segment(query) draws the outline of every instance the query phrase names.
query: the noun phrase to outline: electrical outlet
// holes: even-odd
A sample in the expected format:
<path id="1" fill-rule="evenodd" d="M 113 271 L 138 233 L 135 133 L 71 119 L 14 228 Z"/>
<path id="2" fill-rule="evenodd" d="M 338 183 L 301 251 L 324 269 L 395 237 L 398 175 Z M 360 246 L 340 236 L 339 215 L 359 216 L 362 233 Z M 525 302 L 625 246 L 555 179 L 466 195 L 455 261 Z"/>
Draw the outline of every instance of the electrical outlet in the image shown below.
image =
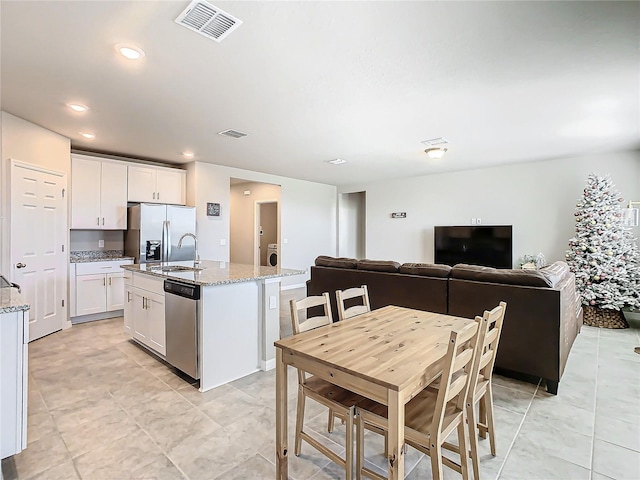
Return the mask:
<path id="1" fill-rule="evenodd" d="M 98 243 L 98 247 L 100 248 L 104 248 L 104 240 L 99 240 Z"/>
<path id="2" fill-rule="evenodd" d="M 226 239 L 220 239 L 220 244 L 221 246 L 225 246 L 226 244 Z"/>
<path id="3" fill-rule="evenodd" d="M 481 218 L 477 218 L 476 220 L 476 224 L 479 225 L 482 223 Z"/>

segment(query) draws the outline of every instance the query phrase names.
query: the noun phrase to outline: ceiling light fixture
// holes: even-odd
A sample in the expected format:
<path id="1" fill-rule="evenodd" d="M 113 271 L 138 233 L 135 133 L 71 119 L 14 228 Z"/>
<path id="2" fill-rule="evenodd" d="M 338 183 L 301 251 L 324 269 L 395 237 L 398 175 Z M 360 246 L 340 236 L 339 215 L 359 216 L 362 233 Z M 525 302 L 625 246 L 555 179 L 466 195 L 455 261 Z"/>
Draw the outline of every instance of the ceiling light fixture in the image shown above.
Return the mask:
<path id="1" fill-rule="evenodd" d="M 80 135 L 86 139 L 91 140 L 95 139 L 95 134 L 88 132 L 80 132 Z"/>
<path id="2" fill-rule="evenodd" d="M 82 104 L 72 103 L 68 103 L 67 106 L 72 110 L 75 112 L 81 113 L 85 112 L 90 108 L 87 106 Z"/>
<path id="3" fill-rule="evenodd" d="M 347 163 L 347 161 L 343 159 L 337 158 L 336 159 L 330 160 L 327 161 L 327 163 L 334 165 L 339 165 Z"/>
<path id="4" fill-rule="evenodd" d="M 143 58 L 145 55 L 144 51 L 136 47 L 121 44 L 117 44 L 115 48 L 121 55 L 128 59 L 133 60 L 137 60 Z"/>
<path id="5" fill-rule="evenodd" d="M 429 148 L 425 150 L 425 152 L 429 158 L 435 159 L 439 159 L 442 158 L 447 151 L 449 149 L 440 147 L 435 147 L 437 148 Z"/>
<path id="6" fill-rule="evenodd" d="M 192 158 L 194 157 L 194 153 L 189 151 L 186 151 L 181 154 L 186 158 Z"/>

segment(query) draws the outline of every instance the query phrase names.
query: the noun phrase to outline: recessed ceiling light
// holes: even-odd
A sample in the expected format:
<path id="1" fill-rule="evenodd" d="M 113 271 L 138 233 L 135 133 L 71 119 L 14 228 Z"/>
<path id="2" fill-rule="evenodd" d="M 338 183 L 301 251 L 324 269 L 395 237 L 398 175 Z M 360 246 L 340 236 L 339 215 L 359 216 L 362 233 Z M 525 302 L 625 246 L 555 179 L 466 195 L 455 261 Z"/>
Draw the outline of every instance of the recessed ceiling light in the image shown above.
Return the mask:
<path id="1" fill-rule="evenodd" d="M 343 159 L 337 158 L 335 159 L 326 161 L 329 163 L 333 165 L 339 165 L 347 163 L 347 161 Z"/>
<path id="2" fill-rule="evenodd" d="M 192 158 L 194 157 L 194 153 L 189 151 L 186 151 L 181 154 L 186 158 Z"/>
<path id="3" fill-rule="evenodd" d="M 119 44 L 116 46 L 116 50 L 127 59 L 137 60 L 145 56 L 144 51 L 136 47 L 131 46 L 127 45 Z"/>
<path id="4" fill-rule="evenodd" d="M 449 149 L 445 148 L 442 148 L 438 147 L 436 148 L 429 148 L 425 150 L 425 152 L 429 158 L 436 159 L 442 158 L 447 151 Z"/>
<path id="5" fill-rule="evenodd" d="M 87 106 L 82 104 L 74 103 L 68 103 L 67 106 L 72 110 L 75 112 L 82 113 L 88 110 L 90 108 Z"/>
<path id="6" fill-rule="evenodd" d="M 95 139 L 95 134 L 88 132 L 80 132 L 80 135 L 86 139 L 91 140 Z"/>

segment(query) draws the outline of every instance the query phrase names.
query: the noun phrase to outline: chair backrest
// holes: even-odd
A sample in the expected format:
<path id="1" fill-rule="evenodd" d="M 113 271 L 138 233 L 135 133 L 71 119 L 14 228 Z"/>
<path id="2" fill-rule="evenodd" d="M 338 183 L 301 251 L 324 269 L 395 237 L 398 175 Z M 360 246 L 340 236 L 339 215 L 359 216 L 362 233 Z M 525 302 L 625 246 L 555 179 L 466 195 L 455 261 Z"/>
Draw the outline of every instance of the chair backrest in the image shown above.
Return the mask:
<path id="1" fill-rule="evenodd" d="M 507 303 L 501 301 L 500 304 L 491 310 L 484 312 L 483 318 L 487 318 L 489 326 L 488 332 L 484 340 L 483 353 L 480 359 L 479 373 L 483 375 L 485 379 L 490 380 L 495 362 L 497 350 L 502 329 Z"/>
<path id="2" fill-rule="evenodd" d="M 336 292 L 338 315 L 340 321 L 347 319 L 360 314 L 365 313 L 370 311 L 370 305 L 367 286 L 363 285 L 359 287 L 350 288 L 345 290 L 337 290 Z M 345 301 L 351 299 L 358 297 L 362 297 L 362 304 L 345 308 Z"/>
<path id="3" fill-rule="evenodd" d="M 332 315 L 330 305 L 330 298 L 328 292 L 321 294 L 323 295 L 306 297 L 300 300 L 290 300 L 290 306 L 293 334 L 295 335 L 323 326 L 328 325 L 332 323 Z M 309 308 L 319 306 L 324 306 L 324 315 L 313 317 L 306 317 L 306 310 Z M 300 384 L 304 384 L 306 380 L 306 373 L 298 369 L 298 378 Z M 301 319 L 299 312 L 305 310 L 304 319 Z"/>
<path id="4" fill-rule="evenodd" d="M 476 322 L 469 324 L 460 330 L 451 332 L 447 352 L 444 358 L 444 362 L 431 430 L 433 435 L 440 436 L 447 405 L 451 400 L 457 397 L 456 404 L 459 410 L 463 410 L 467 396 L 474 374 L 477 379 L 478 361 L 478 351 L 484 343 L 484 337 L 487 331 L 487 321 L 480 317 L 476 317 Z"/>
<path id="5" fill-rule="evenodd" d="M 330 305 L 330 299 L 329 295 L 326 291 L 323 295 L 306 297 L 300 300 L 290 300 L 290 307 L 293 333 L 294 335 L 322 326 L 332 324 L 332 317 Z M 313 317 L 306 317 L 306 309 L 322 305 L 324 308 L 324 315 Z M 305 309 L 305 317 L 301 320 L 299 312 Z"/>

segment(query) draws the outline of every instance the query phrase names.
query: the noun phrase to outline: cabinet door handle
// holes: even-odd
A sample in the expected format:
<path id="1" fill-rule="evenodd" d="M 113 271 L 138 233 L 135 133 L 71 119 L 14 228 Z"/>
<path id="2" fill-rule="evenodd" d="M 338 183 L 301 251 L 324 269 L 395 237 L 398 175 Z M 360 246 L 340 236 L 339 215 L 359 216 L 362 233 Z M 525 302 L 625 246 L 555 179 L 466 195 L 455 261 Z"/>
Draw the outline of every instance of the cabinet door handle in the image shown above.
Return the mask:
<path id="1" fill-rule="evenodd" d="M 103 278 L 103 286 L 106 286 L 106 278 Z"/>
<path id="2" fill-rule="evenodd" d="M 128 304 L 131 300 L 131 292 L 129 291 L 127 291 L 127 302 Z"/>
<path id="3" fill-rule="evenodd" d="M 157 193 L 153 192 L 153 199 L 156 199 L 156 194 Z"/>
<path id="4" fill-rule="evenodd" d="M 103 216 L 102 218 L 102 223 L 103 227 L 105 223 L 105 220 Z"/>
<path id="5" fill-rule="evenodd" d="M 100 217 L 97 217 L 97 224 L 99 227 L 100 223 Z"/>
<path id="6" fill-rule="evenodd" d="M 112 284 L 112 279 L 113 278 L 109 277 L 109 283 L 108 281 L 110 287 Z"/>
<path id="7" fill-rule="evenodd" d="M 157 196 L 156 194 L 158 201 L 160 198 L 160 194 L 161 193 L 157 192 Z"/>
<path id="8" fill-rule="evenodd" d="M 148 307 L 148 301 L 146 297 L 143 297 L 143 309 L 147 309 Z"/>

